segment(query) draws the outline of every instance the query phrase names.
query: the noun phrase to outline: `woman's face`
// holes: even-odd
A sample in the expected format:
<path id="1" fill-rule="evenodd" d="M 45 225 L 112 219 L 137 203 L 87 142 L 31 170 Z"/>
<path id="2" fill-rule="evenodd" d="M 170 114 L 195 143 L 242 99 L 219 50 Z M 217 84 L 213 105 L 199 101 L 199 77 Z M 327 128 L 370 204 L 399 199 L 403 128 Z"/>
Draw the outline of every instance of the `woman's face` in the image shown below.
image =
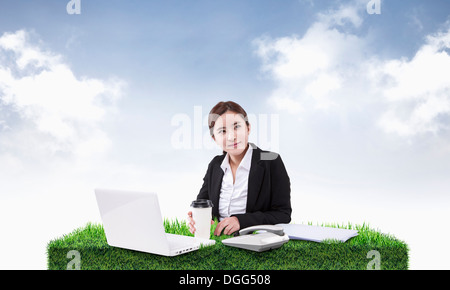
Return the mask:
<path id="1" fill-rule="evenodd" d="M 248 142 L 248 138 L 250 131 L 250 126 L 247 126 L 245 121 L 242 115 L 231 111 L 227 111 L 216 120 L 213 130 L 213 138 L 215 141 L 223 150 L 231 155 L 240 155 L 247 147 Z"/>

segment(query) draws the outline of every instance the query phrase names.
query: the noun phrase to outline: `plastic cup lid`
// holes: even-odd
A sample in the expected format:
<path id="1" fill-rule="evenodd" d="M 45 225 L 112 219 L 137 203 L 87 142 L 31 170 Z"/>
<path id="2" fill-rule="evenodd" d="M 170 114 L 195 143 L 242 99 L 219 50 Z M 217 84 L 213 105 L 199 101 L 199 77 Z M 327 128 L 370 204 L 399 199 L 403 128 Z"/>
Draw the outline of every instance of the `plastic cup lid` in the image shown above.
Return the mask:
<path id="1" fill-rule="evenodd" d="M 211 200 L 201 199 L 193 201 L 192 200 L 191 207 L 196 208 L 204 208 L 213 207 L 213 204 Z"/>

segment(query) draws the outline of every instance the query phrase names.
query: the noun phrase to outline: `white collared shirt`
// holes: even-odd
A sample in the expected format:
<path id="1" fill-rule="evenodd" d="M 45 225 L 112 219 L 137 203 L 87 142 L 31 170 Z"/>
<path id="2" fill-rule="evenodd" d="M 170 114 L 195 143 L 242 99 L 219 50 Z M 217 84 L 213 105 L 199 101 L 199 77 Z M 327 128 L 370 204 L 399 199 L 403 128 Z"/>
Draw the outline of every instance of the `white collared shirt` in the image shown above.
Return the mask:
<path id="1" fill-rule="evenodd" d="M 233 176 L 229 162 L 229 155 L 227 153 L 221 165 L 221 167 L 224 172 L 221 188 L 219 202 L 219 221 L 234 214 L 242 214 L 246 212 L 248 185 L 248 181 L 253 150 L 252 146 L 249 144 L 247 151 L 240 163 L 236 171 L 235 183 L 233 185 Z"/>

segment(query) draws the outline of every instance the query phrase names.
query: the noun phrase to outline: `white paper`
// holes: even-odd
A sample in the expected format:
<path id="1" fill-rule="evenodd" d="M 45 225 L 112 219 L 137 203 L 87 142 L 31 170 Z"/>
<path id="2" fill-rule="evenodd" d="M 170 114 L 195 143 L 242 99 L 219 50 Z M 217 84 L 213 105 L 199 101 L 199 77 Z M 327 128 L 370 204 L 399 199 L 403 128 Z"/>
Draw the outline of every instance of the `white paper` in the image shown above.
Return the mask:
<path id="1" fill-rule="evenodd" d="M 336 228 L 316 226 L 297 224 L 278 224 L 278 226 L 281 226 L 290 239 L 299 240 L 304 240 L 317 242 L 321 242 L 325 240 L 338 240 L 342 242 L 345 242 L 349 239 L 358 235 L 358 230 L 352 230 Z"/>

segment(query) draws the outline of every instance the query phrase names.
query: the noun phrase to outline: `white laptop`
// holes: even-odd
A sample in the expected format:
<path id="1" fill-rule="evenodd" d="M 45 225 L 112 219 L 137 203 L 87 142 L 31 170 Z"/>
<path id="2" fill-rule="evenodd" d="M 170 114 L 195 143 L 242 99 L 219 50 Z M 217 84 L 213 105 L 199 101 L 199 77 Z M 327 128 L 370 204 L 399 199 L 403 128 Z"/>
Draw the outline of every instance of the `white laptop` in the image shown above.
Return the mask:
<path id="1" fill-rule="evenodd" d="M 165 233 L 157 195 L 155 193 L 147 192 L 126 191 L 105 189 L 95 189 L 95 193 L 103 224 L 106 235 L 107 243 L 111 246 L 144 252 L 167 256 L 175 256 L 199 249 L 201 245 L 206 246 L 215 245 L 215 240 L 198 239 L 190 236 L 185 236 Z"/>

